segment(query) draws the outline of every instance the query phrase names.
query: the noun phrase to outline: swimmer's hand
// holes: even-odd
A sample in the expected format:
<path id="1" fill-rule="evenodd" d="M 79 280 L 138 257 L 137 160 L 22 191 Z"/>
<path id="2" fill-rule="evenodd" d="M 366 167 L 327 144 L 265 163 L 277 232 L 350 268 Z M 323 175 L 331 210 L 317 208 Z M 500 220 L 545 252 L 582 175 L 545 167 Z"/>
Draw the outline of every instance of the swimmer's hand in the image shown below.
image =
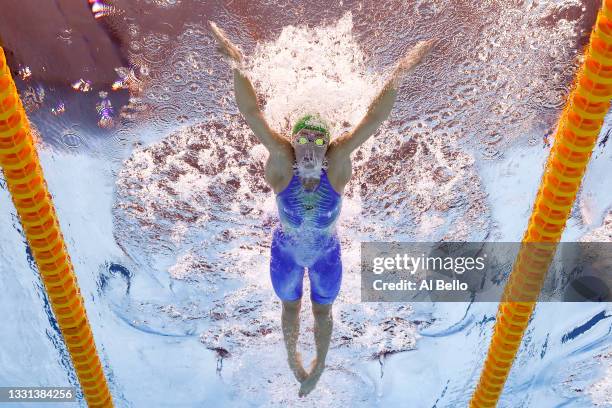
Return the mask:
<path id="1" fill-rule="evenodd" d="M 385 83 L 378 95 L 374 97 L 367 110 L 366 114 L 353 130 L 335 139 L 330 143 L 328 157 L 328 165 L 332 164 L 333 157 L 338 157 L 337 162 L 341 162 L 344 160 L 349 160 L 350 154 L 366 141 L 370 136 L 374 134 L 382 123 L 388 118 L 397 96 L 399 86 L 403 78 L 413 70 L 429 53 L 437 41 L 433 38 L 416 44 L 399 62 Z"/>
<path id="2" fill-rule="evenodd" d="M 209 20 L 209 25 L 212 32 L 217 42 L 217 50 L 234 61 L 240 66 L 244 60 L 243 55 L 240 49 L 228 39 L 224 31 L 220 28 L 213 22 Z"/>
<path id="3" fill-rule="evenodd" d="M 412 72 L 417 65 L 429 54 L 435 43 L 435 39 L 428 39 L 430 40 L 421 41 L 414 46 L 399 62 L 392 75 L 393 85 L 398 86 L 401 81 L 408 73 Z"/>

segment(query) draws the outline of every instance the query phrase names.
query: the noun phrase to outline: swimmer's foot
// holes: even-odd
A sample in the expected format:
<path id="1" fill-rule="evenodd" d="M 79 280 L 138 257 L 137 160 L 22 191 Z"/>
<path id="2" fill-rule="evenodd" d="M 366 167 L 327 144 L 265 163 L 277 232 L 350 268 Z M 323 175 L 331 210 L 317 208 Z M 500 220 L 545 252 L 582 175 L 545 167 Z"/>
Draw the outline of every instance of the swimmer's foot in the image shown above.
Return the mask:
<path id="1" fill-rule="evenodd" d="M 307 395 L 314 389 L 324 370 L 325 366 L 323 361 L 323 364 L 319 364 L 317 359 L 315 358 L 311 364 L 310 371 L 308 377 L 303 381 L 298 394 L 300 398 Z"/>
<path id="2" fill-rule="evenodd" d="M 296 352 L 294 359 L 289 358 L 289 366 L 297 380 L 301 383 L 308 377 L 308 373 L 306 371 L 303 366 L 300 352 Z"/>

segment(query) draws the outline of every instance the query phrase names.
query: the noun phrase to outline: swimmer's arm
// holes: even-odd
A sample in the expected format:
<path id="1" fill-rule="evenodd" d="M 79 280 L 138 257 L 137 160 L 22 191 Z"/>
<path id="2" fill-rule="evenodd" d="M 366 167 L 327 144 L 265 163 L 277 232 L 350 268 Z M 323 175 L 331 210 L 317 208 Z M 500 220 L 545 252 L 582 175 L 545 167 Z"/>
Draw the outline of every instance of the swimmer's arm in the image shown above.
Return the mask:
<path id="1" fill-rule="evenodd" d="M 432 40 L 418 42 L 398 64 L 388 80 L 370 105 L 365 115 L 358 125 L 351 131 L 336 139 L 330 143 L 330 149 L 349 154 L 356 149 L 375 133 L 382 123 L 388 118 L 397 97 L 398 89 L 402 79 L 409 73 L 413 71 L 416 67 L 429 52 L 433 44 Z"/>
<path id="2" fill-rule="evenodd" d="M 218 50 L 232 61 L 234 76 L 234 86 L 235 96 L 239 110 L 246 119 L 247 123 L 261 143 L 272 153 L 282 154 L 281 155 L 291 152 L 291 146 L 288 140 L 287 140 L 270 128 L 258 106 L 257 101 L 257 96 L 253 86 L 247 76 L 242 73 L 240 69 L 243 65 L 244 58 L 242 53 L 238 46 L 231 42 L 226 33 L 213 22 L 209 20 L 209 26 L 213 35 L 217 42 Z"/>
<path id="3" fill-rule="evenodd" d="M 388 81 L 383 88 L 370 105 L 366 114 L 354 129 L 335 139 L 330 144 L 330 149 L 343 152 L 349 154 L 356 149 L 367 140 L 370 136 L 374 134 L 381 124 L 386 120 L 390 113 L 397 96 L 397 90 L 392 81 Z"/>
<path id="4" fill-rule="evenodd" d="M 290 152 L 291 148 L 290 142 L 272 129 L 268 124 L 258 106 L 256 92 L 250 80 L 238 68 L 234 68 L 234 87 L 236 102 L 247 123 L 261 143 L 271 152 L 277 153 Z"/>

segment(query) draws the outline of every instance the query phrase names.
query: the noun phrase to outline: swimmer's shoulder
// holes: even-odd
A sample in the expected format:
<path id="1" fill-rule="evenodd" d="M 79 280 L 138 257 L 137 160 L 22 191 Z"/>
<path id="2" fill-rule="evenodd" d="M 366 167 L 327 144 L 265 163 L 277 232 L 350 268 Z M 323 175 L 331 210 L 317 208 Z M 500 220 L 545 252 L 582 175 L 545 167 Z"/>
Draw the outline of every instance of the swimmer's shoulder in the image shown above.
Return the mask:
<path id="1" fill-rule="evenodd" d="M 267 160 L 264 169 L 264 178 L 268 185 L 271 187 L 275 194 L 282 192 L 289 184 L 293 176 L 293 152 L 290 157 L 286 152 L 279 154 L 275 152 L 270 152 L 270 155 Z"/>
<path id="2" fill-rule="evenodd" d="M 333 142 L 332 143 L 326 155 L 327 161 L 327 177 L 331 185 L 337 193 L 342 194 L 346 185 L 352 176 L 352 165 L 349 154 L 345 154 L 342 150 L 334 148 Z"/>

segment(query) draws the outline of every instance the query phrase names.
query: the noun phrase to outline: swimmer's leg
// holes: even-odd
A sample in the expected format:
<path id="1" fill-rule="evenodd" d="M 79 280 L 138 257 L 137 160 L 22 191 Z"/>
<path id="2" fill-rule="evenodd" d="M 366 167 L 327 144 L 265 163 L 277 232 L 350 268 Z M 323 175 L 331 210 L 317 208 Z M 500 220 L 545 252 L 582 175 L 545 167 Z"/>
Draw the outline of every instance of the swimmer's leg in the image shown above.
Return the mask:
<path id="1" fill-rule="evenodd" d="M 316 350 L 317 355 L 310 365 L 308 377 L 303 381 L 298 393 L 299 397 L 307 395 L 314 389 L 324 370 L 325 366 L 325 359 L 328 351 L 333 327 L 332 310 L 332 303 L 326 304 L 318 304 L 313 301 L 313 312 L 315 321 L 314 326 Z"/>
<path id="2" fill-rule="evenodd" d="M 300 322 L 299 319 L 299 314 L 301 306 L 301 299 L 294 301 L 283 301 L 282 315 L 281 320 L 284 339 L 288 357 L 288 363 L 290 368 L 297 380 L 301 383 L 307 378 L 308 374 L 304 368 L 303 365 L 300 352 L 297 349 L 297 342 L 299 335 Z"/>
<path id="3" fill-rule="evenodd" d="M 275 235 L 271 250 L 271 254 L 270 271 L 272 283 L 276 294 L 282 301 L 282 307 L 281 324 L 288 357 L 288 363 L 291 370 L 298 381 L 301 382 L 307 377 L 307 373 L 303 367 L 300 354 L 297 350 L 297 343 L 300 325 L 299 316 L 301 305 L 303 274 L 304 276 L 304 268 L 296 264 L 291 256 L 279 246 L 277 233 Z"/>
<path id="4" fill-rule="evenodd" d="M 332 305 L 339 292 L 341 283 L 342 271 L 342 267 L 339 242 L 336 242 L 334 246 L 328 251 L 324 257 L 316 262 L 309 270 L 309 276 L 311 284 L 311 296 L 314 319 L 314 329 L 316 349 L 316 357 L 311 364 L 308 378 L 303 382 L 299 392 L 299 396 L 304 396 L 311 392 L 315 387 L 324 370 L 326 357 L 329 347 L 333 328 Z"/>

